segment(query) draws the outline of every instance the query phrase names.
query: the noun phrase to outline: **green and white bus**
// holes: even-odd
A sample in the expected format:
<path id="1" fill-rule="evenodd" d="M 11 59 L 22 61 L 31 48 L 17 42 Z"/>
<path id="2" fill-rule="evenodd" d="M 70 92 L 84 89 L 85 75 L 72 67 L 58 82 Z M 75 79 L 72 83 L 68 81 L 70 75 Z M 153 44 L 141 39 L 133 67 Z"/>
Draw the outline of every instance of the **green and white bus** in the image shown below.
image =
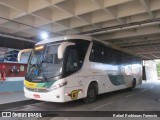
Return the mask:
<path id="1" fill-rule="evenodd" d="M 37 43 L 31 53 L 28 63 L 27 73 L 26 74 L 24 84 L 24 92 L 26 97 L 29 98 L 43 101 L 58 102 L 65 102 L 79 99 L 83 98 L 85 102 L 92 102 L 96 100 L 97 95 L 109 92 L 123 89 L 128 88 L 134 88 L 142 83 L 142 62 L 140 58 L 135 56 L 113 48 L 105 43 L 95 40 L 92 37 L 80 35 L 69 35 L 67 36 L 59 37 L 46 40 Z M 29 50 L 23 50 L 18 54 L 19 59 L 22 53 Z"/>

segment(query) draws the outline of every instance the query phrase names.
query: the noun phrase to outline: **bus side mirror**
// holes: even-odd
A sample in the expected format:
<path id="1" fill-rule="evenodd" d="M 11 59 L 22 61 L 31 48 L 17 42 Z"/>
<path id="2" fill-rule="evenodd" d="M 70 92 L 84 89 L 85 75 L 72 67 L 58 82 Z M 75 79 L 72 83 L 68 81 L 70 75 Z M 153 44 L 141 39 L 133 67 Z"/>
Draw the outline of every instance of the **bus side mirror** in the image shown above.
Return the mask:
<path id="1" fill-rule="evenodd" d="M 19 58 L 17 58 L 19 63 L 21 61 L 21 57 L 23 53 L 29 52 L 33 50 L 34 49 L 26 49 L 19 51 L 19 52 L 17 57 Z"/>
<path id="2" fill-rule="evenodd" d="M 75 43 L 69 42 L 63 42 L 58 48 L 58 59 L 62 59 L 63 58 L 63 54 L 64 54 L 66 48 L 69 46 L 75 45 Z"/>

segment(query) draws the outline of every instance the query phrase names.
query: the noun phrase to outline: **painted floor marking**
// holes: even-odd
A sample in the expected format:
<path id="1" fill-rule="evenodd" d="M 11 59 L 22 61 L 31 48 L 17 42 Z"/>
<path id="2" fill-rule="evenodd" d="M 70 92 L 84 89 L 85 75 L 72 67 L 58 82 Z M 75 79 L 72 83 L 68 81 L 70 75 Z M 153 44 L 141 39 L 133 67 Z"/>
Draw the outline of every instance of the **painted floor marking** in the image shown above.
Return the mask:
<path id="1" fill-rule="evenodd" d="M 144 92 L 148 89 L 145 89 L 140 92 Z"/>
<path id="2" fill-rule="evenodd" d="M 131 94 L 124 97 L 129 97 L 134 95 L 135 94 Z"/>
<path id="3" fill-rule="evenodd" d="M 154 87 L 155 86 L 151 86 L 150 89 Z"/>
<path id="4" fill-rule="evenodd" d="M 96 110 L 105 106 L 112 104 L 114 102 L 110 102 L 108 103 L 107 103 L 103 105 L 93 108 L 92 110 Z"/>

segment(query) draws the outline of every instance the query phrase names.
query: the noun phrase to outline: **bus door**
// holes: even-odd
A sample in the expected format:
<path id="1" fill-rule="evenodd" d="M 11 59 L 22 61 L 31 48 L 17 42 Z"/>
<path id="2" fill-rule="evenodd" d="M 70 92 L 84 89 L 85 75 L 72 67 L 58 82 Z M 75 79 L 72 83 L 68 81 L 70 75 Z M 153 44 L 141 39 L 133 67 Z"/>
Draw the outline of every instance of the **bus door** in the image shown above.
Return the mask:
<path id="1" fill-rule="evenodd" d="M 75 46 L 71 46 L 73 47 L 69 47 L 67 51 L 68 54 L 66 56 L 65 71 L 65 75 L 68 79 L 67 80 L 68 82 L 67 87 L 72 87 L 76 89 L 77 88 L 81 87 L 82 85 L 82 79 L 84 78 L 80 77 L 79 76 L 79 72 L 78 72 L 80 68 L 80 64 L 81 64 L 79 60 L 79 55 L 77 49 L 76 50 Z"/>
<path id="2" fill-rule="evenodd" d="M 67 86 L 66 87 L 65 92 L 69 93 L 69 95 L 71 98 L 71 99 L 75 100 L 73 99 L 78 99 L 83 97 L 82 91 L 83 87 L 83 77 L 79 76 L 80 75 L 79 73 L 81 61 L 79 59 L 79 55 L 77 49 L 75 47 L 71 47 L 68 51 L 67 57 L 65 58 L 67 58 L 65 62 L 66 62 L 65 65 L 66 63 L 65 67 L 66 65 L 65 70 L 65 75 L 69 77 L 66 77 L 67 82 Z"/>

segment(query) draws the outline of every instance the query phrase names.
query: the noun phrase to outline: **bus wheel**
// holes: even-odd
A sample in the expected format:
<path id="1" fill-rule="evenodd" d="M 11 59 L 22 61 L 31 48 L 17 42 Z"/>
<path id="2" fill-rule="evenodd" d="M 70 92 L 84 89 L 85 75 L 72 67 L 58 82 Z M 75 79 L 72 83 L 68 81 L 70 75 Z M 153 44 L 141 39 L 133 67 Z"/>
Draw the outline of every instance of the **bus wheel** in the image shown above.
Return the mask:
<path id="1" fill-rule="evenodd" d="M 129 89 L 129 90 L 133 90 L 136 86 L 136 81 L 135 77 L 132 81 L 132 85 Z"/>
<path id="2" fill-rule="evenodd" d="M 91 103 L 95 101 L 96 100 L 97 92 L 98 94 L 98 90 L 97 87 L 98 89 L 97 83 L 91 83 L 88 88 L 87 95 L 87 96 L 88 97 L 84 98 L 84 102 L 87 103 Z"/>
<path id="3" fill-rule="evenodd" d="M 134 77 L 132 84 L 132 88 L 133 90 L 136 86 L 136 79 Z"/>

